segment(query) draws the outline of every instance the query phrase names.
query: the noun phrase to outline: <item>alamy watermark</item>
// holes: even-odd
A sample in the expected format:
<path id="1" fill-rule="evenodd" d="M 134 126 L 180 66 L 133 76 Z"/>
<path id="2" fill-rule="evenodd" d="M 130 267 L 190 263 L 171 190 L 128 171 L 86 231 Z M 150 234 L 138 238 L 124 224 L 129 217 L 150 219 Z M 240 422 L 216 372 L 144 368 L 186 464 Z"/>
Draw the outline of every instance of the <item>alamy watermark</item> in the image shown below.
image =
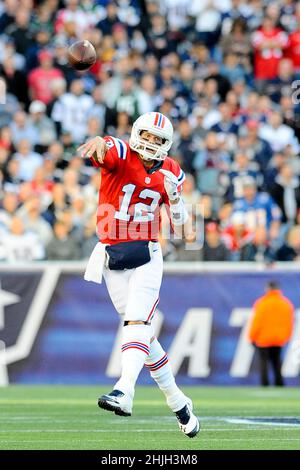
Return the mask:
<path id="1" fill-rule="evenodd" d="M 204 239 L 204 208 L 202 204 L 184 204 L 189 214 L 192 224 L 185 224 L 179 231 L 172 223 L 168 209 L 164 207 L 161 209 L 157 206 L 153 208 L 147 205 L 140 204 L 137 211 L 137 205 L 134 205 L 126 207 L 126 212 L 116 210 L 113 204 L 103 203 L 98 206 L 97 213 L 97 232 L 101 239 L 109 238 L 108 239 L 121 241 L 126 240 L 159 239 L 163 241 L 183 242 L 185 250 L 199 250 L 203 247 Z M 119 207 L 122 207 L 122 197 L 121 199 Z"/>
<path id="2" fill-rule="evenodd" d="M 293 91 L 291 96 L 292 102 L 295 106 L 296 105 L 300 104 L 300 79 L 299 79 L 292 81 L 291 88 L 295 91 Z"/>

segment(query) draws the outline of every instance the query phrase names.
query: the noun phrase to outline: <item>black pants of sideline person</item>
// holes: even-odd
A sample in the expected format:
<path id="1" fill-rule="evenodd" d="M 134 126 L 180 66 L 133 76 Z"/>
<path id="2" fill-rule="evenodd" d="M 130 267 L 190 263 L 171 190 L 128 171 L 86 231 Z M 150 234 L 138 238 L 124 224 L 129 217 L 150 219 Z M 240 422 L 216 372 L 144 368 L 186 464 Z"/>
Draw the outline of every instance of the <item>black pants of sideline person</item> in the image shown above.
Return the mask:
<path id="1" fill-rule="evenodd" d="M 260 380 L 262 386 L 267 386 L 270 384 L 269 379 L 269 364 L 273 370 L 274 380 L 274 385 L 279 386 L 283 386 L 284 384 L 283 379 L 281 373 L 281 347 L 277 346 L 273 346 L 271 347 L 256 347 L 259 354 L 260 368 Z"/>

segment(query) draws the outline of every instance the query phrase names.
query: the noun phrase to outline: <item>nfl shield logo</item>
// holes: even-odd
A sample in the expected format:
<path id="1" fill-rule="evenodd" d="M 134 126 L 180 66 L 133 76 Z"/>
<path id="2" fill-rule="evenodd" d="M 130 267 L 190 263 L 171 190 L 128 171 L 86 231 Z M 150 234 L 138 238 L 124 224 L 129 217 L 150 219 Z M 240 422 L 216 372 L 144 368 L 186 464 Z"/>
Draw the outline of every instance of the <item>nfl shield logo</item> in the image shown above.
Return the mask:
<path id="1" fill-rule="evenodd" d="M 145 183 L 148 184 L 151 182 L 151 178 L 147 177 L 145 179 Z"/>

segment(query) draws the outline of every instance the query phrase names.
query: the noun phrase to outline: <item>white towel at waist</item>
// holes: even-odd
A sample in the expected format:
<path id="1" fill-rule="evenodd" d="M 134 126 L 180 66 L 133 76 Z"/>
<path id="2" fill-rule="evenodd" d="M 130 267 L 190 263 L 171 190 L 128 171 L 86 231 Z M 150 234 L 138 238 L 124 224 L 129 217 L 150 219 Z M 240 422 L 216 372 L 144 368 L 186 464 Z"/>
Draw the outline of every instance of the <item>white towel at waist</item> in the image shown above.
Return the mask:
<path id="1" fill-rule="evenodd" d="M 84 276 L 85 281 L 91 281 L 100 284 L 102 283 L 102 278 L 105 261 L 106 254 L 105 247 L 108 245 L 98 242 L 95 247 L 88 261 Z"/>

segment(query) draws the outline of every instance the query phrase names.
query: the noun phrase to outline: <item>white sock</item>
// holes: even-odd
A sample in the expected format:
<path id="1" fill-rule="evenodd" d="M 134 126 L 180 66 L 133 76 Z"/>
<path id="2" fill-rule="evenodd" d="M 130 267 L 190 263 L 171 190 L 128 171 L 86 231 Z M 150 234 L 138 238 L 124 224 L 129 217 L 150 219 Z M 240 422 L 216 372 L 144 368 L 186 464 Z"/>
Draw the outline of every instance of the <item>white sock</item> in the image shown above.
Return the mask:
<path id="1" fill-rule="evenodd" d="M 155 338 L 150 345 L 150 353 L 146 360 L 145 365 L 150 372 L 151 376 L 156 382 L 160 389 L 164 393 L 168 405 L 173 412 L 179 411 L 181 409 L 186 405 L 187 401 L 186 397 L 176 384 L 166 352 L 165 352 L 157 339 Z"/>
<path id="2" fill-rule="evenodd" d="M 128 394 L 133 398 L 134 394 L 135 384 L 139 374 L 144 365 L 145 360 L 149 353 L 149 349 L 151 334 L 151 330 L 150 325 L 139 324 L 135 325 L 128 325 L 123 327 L 122 356 L 121 364 L 122 366 L 122 371 L 121 376 L 113 388 L 121 391 L 126 394 Z"/>

